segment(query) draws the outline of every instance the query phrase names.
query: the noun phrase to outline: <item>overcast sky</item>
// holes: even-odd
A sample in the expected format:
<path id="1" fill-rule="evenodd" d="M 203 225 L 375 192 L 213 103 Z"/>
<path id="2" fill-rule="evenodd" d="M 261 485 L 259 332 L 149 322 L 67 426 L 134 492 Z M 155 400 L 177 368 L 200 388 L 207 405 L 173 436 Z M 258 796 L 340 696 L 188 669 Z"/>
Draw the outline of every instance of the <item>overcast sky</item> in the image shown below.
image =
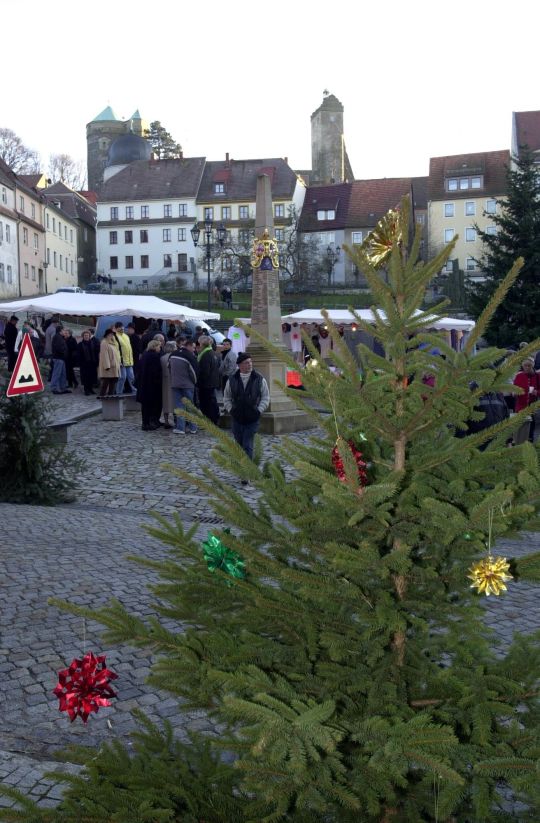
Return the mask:
<path id="1" fill-rule="evenodd" d="M 89 3 L 0 0 L 2 15 L 0 126 L 11 128 L 46 161 L 49 154 L 65 152 L 77 159 L 86 159 L 85 125 L 110 104 L 118 117 L 128 118 L 137 107 L 147 121 L 160 120 L 184 149 L 184 155 L 220 159 L 228 151 L 233 158 L 287 156 L 293 168 L 311 168 L 310 115 L 322 102 L 324 88 L 337 96 L 345 106 L 345 139 L 356 178 L 427 175 L 430 156 L 510 148 L 512 111 L 540 109 L 537 68 L 539 11 L 535 2 L 491 0 L 454 0 L 450 3 L 419 0 L 378 2 L 281 0 L 265 3 L 243 0 L 214 1 L 162 0 L 153 3 L 136 0 L 94 0 Z"/>

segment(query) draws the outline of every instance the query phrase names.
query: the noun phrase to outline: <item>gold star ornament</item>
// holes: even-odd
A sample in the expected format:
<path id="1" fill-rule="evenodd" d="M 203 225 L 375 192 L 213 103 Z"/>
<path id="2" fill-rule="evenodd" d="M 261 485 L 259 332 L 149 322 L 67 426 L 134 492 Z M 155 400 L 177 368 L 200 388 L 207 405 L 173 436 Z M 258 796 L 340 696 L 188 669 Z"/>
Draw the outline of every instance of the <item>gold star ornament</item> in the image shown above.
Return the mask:
<path id="1" fill-rule="evenodd" d="M 505 583 L 513 579 L 512 575 L 508 573 L 510 567 L 506 558 L 496 557 L 489 555 L 470 567 L 468 578 L 473 581 L 470 588 L 476 588 L 479 594 L 485 594 L 487 597 L 493 594 L 497 596 L 503 591 L 507 590 Z"/>
<path id="2" fill-rule="evenodd" d="M 402 240 L 402 230 L 400 222 L 400 213 L 396 210 L 390 210 L 377 224 L 377 226 L 370 232 L 363 245 L 366 257 L 374 268 L 378 268 L 385 264 L 390 256 L 394 242 L 400 243 Z"/>

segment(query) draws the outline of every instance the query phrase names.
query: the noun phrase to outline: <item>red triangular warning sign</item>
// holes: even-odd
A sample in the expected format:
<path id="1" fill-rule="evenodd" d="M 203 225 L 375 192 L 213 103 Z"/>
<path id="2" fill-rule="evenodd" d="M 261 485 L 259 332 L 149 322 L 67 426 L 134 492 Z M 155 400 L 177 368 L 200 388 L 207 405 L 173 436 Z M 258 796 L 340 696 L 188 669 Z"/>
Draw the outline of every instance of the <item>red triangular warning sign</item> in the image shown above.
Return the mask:
<path id="1" fill-rule="evenodd" d="M 18 396 L 22 394 L 43 391 L 44 386 L 37 360 L 31 340 L 30 334 L 24 333 L 15 367 L 6 393 L 8 397 Z"/>

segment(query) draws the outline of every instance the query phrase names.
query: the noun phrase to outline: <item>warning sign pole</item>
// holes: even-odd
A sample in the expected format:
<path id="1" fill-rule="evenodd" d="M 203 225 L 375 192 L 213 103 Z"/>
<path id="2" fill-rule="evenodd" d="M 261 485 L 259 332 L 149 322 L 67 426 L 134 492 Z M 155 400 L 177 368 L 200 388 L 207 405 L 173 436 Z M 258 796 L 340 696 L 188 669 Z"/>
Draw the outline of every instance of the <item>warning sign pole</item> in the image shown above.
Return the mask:
<path id="1" fill-rule="evenodd" d="M 30 334 L 26 333 L 23 336 L 17 359 L 6 394 L 8 398 L 24 394 L 38 392 L 44 390 L 44 386 L 37 360 L 31 340 Z"/>

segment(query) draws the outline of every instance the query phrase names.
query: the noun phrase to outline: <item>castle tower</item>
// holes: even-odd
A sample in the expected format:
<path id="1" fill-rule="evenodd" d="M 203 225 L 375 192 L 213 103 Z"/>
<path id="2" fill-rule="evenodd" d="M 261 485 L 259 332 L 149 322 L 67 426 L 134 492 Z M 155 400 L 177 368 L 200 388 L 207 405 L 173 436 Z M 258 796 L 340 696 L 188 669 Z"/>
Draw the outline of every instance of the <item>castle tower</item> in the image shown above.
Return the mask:
<path id="1" fill-rule="evenodd" d="M 312 158 L 312 172 L 310 184 L 322 184 L 352 182 L 354 177 L 346 151 L 344 136 L 344 108 L 341 102 L 332 94 L 325 92 L 323 102 L 311 116 Z"/>
<path id="2" fill-rule="evenodd" d="M 99 193 L 102 185 L 110 147 L 115 139 L 131 132 L 139 137 L 143 136 L 148 127 L 147 123 L 143 121 L 138 110 L 126 122 L 118 119 L 111 107 L 109 105 L 86 126 L 87 136 L 87 167 L 88 189 Z"/>

